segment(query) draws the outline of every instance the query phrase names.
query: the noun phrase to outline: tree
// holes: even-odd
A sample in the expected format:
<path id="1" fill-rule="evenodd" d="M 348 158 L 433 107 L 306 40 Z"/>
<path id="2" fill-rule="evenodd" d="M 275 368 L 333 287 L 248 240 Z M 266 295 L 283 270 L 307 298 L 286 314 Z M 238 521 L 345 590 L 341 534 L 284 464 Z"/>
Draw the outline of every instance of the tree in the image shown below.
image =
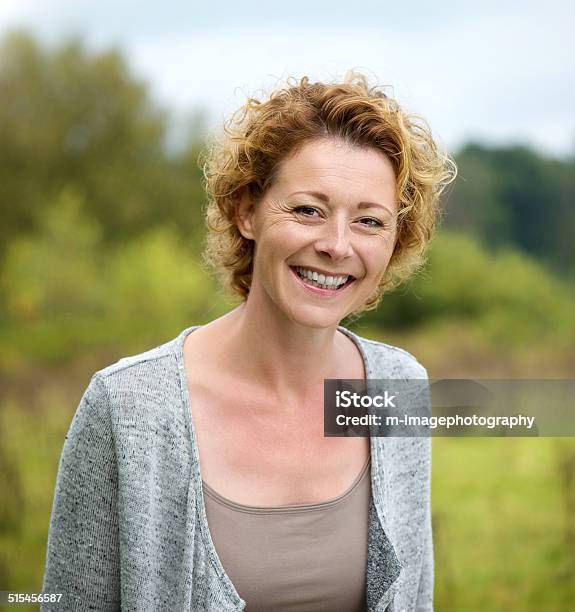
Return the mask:
<path id="1" fill-rule="evenodd" d="M 185 157 L 173 161 L 165 151 L 165 142 L 168 114 L 150 100 L 146 84 L 134 78 L 118 50 L 95 53 L 88 52 L 79 39 L 73 39 L 52 50 L 41 48 L 31 35 L 22 30 L 7 35 L 0 45 L 0 207 L 3 219 L 0 229 L 0 248 L 3 252 L 9 238 L 35 231 L 45 210 L 66 186 L 83 195 L 87 211 L 102 227 L 104 240 L 118 240 L 139 234 L 150 226 L 169 221 L 183 234 L 191 234 L 200 223 L 200 201 L 195 205 L 186 198 L 199 196 L 197 171 Z"/>
<path id="2" fill-rule="evenodd" d="M 459 176 L 448 199 L 445 226 L 451 229 L 463 229 L 476 235 L 489 247 L 512 245 L 564 272 L 575 269 L 575 252 L 573 248 L 572 231 L 574 215 L 573 206 L 575 165 L 573 160 L 556 160 L 548 158 L 524 146 L 515 146 L 500 148 L 490 148 L 476 144 L 469 144 L 455 157 L 459 167 Z"/>

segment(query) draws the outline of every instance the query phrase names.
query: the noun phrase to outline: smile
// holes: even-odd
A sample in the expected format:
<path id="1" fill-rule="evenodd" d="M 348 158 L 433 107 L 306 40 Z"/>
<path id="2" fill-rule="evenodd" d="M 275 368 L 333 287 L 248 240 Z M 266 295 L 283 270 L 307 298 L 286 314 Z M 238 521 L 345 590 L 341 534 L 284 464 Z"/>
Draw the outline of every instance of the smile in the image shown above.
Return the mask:
<path id="1" fill-rule="evenodd" d="M 322 274 L 300 266 L 290 266 L 290 268 L 299 282 L 308 289 L 317 294 L 326 295 L 334 295 L 340 293 L 355 281 L 355 277 L 351 275 L 330 275 Z"/>

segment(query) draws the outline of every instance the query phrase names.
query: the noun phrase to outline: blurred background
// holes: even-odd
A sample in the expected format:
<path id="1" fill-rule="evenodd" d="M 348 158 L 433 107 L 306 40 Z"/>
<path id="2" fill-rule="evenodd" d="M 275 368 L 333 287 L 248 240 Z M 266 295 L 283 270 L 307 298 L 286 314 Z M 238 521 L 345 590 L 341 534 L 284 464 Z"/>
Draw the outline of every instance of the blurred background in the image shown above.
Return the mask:
<path id="1" fill-rule="evenodd" d="M 121 358 L 172 339 L 185 327 L 210 321 L 233 307 L 201 262 L 204 199 L 197 159 L 206 135 L 249 95 L 262 95 L 288 74 L 329 80 L 357 67 L 379 84 L 389 84 L 401 105 L 428 118 L 437 141 L 456 159 L 460 175 L 445 198 L 442 224 L 424 270 L 384 300 L 379 309 L 348 325 L 358 333 L 409 349 L 427 368 L 431 378 L 574 378 L 575 366 L 575 45 L 571 29 L 575 11 L 567 2 L 413 2 L 400 6 L 365 0 L 347 4 L 340 0 L 262 4 L 256 1 L 196 3 L 178 1 L 0 0 L 0 590 L 40 591 L 42 583 L 47 534 L 59 456 L 72 416 L 93 372 Z M 443 611 L 570 610 L 575 603 L 575 446 L 569 438 L 434 438 L 432 495 L 436 566 L 436 608 Z"/>

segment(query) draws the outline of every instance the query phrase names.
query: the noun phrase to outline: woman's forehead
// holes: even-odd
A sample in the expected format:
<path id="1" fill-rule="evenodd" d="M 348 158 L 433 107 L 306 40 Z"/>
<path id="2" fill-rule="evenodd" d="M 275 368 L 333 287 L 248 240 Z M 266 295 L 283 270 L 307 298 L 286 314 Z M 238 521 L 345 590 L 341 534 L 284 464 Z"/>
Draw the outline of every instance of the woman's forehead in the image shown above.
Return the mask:
<path id="1" fill-rule="evenodd" d="M 318 199 L 329 200 L 330 192 L 339 191 L 354 193 L 357 197 L 371 199 L 380 197 L 388 201 L 390 194 L 395 194 L 395 173 L 390 160 L 381 152 L 374 148 L 357 147 L 324 140 L 308 142 L 281 164 L 276 175 L 278 188 L 285 197 L 295 193 L 314 196 Z"/>

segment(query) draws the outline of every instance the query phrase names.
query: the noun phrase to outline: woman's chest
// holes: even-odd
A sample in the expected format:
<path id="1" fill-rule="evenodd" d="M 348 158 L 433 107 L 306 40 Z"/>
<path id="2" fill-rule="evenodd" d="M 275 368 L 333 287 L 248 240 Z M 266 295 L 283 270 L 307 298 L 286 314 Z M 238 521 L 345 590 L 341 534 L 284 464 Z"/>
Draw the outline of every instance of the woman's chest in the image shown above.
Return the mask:
<path id="1" fill-rule="evenodd" d="M 208 385 L 190 380 L 189 391 L 193 422 L 199 454 L 202 479 L 222 496 L 242 504 L 268 506 L 319 503 L 337 497 L 349 488 L 361 470 L 370 452 L 368 438 L 350 438 L 324 437 L 323 391 L 308 394 L 305 405 L 279 406 L 236 389 L 234 394 L 225 386 Z"/>

